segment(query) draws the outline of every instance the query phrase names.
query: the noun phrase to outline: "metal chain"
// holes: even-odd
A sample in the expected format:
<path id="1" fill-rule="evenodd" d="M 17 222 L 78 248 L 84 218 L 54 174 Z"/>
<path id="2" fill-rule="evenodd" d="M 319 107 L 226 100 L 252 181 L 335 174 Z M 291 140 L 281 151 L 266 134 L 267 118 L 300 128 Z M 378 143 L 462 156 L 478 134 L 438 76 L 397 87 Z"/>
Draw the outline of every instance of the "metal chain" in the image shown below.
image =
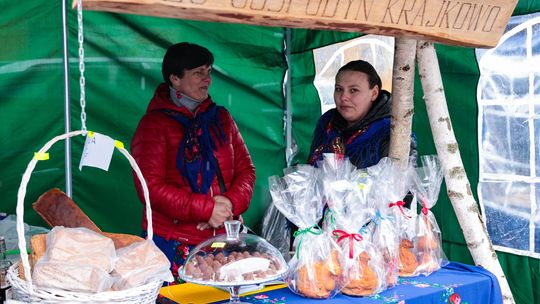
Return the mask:
<path id="1" fill-rule="evenodd" d="M 83 32 L 83 27 L 82 4 L 82 0 L 77 0 L 77 11 L 78 29 L 79 57 L 79 61 L 80 81 L 79 79 L 80 87 L 80 98 L 81 116 L 80 114 L 81 122 L 81 130 L 86 131 L 86 115 L 85 108 L 86 104 L 85 97 L 85 80 L 84 73 L 85 67 L 84 63 Z"/>

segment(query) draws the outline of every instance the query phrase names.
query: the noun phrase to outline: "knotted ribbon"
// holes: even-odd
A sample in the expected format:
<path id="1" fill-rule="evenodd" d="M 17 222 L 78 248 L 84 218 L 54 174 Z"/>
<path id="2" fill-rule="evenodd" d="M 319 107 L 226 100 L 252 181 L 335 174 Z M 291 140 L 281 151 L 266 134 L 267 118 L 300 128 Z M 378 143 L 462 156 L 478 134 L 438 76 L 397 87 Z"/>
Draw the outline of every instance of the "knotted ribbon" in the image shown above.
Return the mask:
<path id="1" fill-rule="evenodd" d="M 423 196 L 419 196 L 420 201 L 422 206 L 422 211 L 421 209 L 422 214 L 427 215 L 429 210 L 429 209 L 426 205 L 425 200 Z"/>
<path id="2" fill-rule="evenodd" d="M 406 203 L 400 200 L 394 203 L 390 203 L 389 206 L 390 208 L 394 206 L 397 206 L 403 215 L 408 218 L 410 218 L 412 217 L 404 213 L 403 207 L 405 204 Z"/>
<path id="3" fill-rule="evenodd" d="M 317 224 L 310 227 L 303 229 L 298 230 L 293 233 L 293 237 L 298 238 L 299 242 L 296 249 L 296 255 L 297 259 L 299 258 L 299 254 L 301 245 L 303 240 L 303 237 L 308 233 L 310 233 L 316 235 L 322 235 L 322 230 L 318 226 Z"/>
<path id="4" fill-rule="evenodd" d="M 422 214 L 427 215 L 429 210 L 430 209 L 426 207 L 425 203 L 422 203 L 422 211 L 421 209 Z"/>
<path id="5" fill-rule="evenodd" d="M 334 230 L 333 233 L 334 236 L 338 237 L 337 243 L 338 242 L 339 243 L 344 239 L 349 238 L 349 258 L 352 259 L 354 250 L 353 247 L 353 242 L 354 240 L 359 241 L 363 240 L 363 238 L 360 234 L 356 233 L 347 233 L 346 231 L 342 230 Z"/>

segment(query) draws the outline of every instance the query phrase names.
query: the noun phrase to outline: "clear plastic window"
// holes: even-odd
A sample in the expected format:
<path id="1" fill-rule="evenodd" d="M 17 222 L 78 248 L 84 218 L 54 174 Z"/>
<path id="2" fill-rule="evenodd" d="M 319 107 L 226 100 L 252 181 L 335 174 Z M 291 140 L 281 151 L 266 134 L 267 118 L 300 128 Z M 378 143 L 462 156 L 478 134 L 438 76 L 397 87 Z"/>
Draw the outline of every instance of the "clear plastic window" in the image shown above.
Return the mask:
<path id="1" fill-rule="evenodd" d="M 335 81 L 335 76 L 340 67 L 352 60 L 362 59 L 372 64 L 381 77 L 384 90 L 391 91 L 392 81 L 394 41 L 393 37 L 374 35 L 367 35 L 344 42 L 330 45 L 313 50 L 316 70 L 316 74 L 314 84 L 318 92 L 321 103 L 321 112 L 324 113 L 328 110 L 335 107 L 333 96 Z"/>
<path id="2" fill-rule="evenodd" d="M 476 50 L 480 71 L 478 90 L 479 120 L 479 168 L 480 178 L 478 194 L 489 234 L 496 249 L 540 258 L 540 97 L 540 14 L 512 17 L 506 31 L 499 42 L 498 46 L 492 49 L 480 49 Z"/>

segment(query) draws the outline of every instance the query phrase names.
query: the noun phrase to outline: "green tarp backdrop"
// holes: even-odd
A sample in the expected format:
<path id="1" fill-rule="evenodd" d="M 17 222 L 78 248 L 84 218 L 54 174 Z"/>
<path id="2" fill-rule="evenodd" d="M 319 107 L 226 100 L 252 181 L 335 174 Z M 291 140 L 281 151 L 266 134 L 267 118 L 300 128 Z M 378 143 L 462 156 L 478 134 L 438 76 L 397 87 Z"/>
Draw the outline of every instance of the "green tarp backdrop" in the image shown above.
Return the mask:
<path id="1" fill-rule="evenodd" d="M 213 83 L 209 93 L 217 103 L 227 107 L 236 121 L 255 163 L 257 175 L 255 194 L 245 217 L 247 224 L 256 229 L 270 201 L 267 179 L 269 175 L 281 174 L 286 165 L 284 123 L 285 102 L 283 86 L 287 65 L 284 49 L 285 28 L 263 27 L 179 20 L 132 15 L 85 11 L 83 20 L 87 125 L 89 130 L 104 134 L 123 142 L 127 148 L 137 124 L 144 112 L 156 86 L 162 81 L 161 61 L 167 47 L 175 42 L 188 41 L 207 46 L 215 55 Z M 0 211 L 14 214 L 21 177 L 34 153 L 54 136 L 64 133 L 64 82 L 61 1 L 27 0 L 18 4 L 4 0 L 0 0 L 0 152 Z M 88 167 L 77 169 L 85 137 L 79 136 L 72 139 L 73 199 L 103 231 L 139 234 L 142 206 L 135 193 L 130 165 L 120 153 L 115 152 L 108 172 Z M 475 195 L 478 178 L 478 167 L 476 87 L 479 73 L 474 49 L 436 45 L 449 108 L 464 164 Z M 291 33 L 291 58 L 293 133 L 299 148 L 294 163 L 305 163 L 314 126 L 320 114 L 320 101 L 313 82 L 315 72 L 312 49 L 356 37 L 360 34 L 294 29 Z M 30 205 L 44 192 L 55 187 L 65 190 L 64 142 L 59 142 L 50 149 L 50 160 L 38 162 L 26 190 L 25 223 L 46 226 Z M 538 259 L 498 253 L 517 303 L 540 303 L 540 267 Z M 443 233 L 445 253 L 449 259 L 473 264 L 443 183 L 440 199 L 433 210 Z M 72 130 L 80 129 L 79 72 L 76 10 L 68 9 L 70 115 Z M 436 153 L 418 80 L 415 84 L 415 111 L 413 130 L 417 135 L 420 155 Z M 520 1 L 514 14 L 540 11 L 539 1 Z"/>

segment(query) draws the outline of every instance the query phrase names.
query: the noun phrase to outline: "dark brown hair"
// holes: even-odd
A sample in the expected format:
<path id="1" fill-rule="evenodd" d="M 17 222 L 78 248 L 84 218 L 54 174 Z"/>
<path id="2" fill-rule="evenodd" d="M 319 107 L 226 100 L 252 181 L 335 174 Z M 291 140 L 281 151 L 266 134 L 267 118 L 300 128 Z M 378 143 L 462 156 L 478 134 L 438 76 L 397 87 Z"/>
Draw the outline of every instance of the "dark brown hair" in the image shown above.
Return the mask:
<path id="1" fill-rule="evenodd" d="M 184 74 L 184 71 L 196 68 L 202 66 L 210 66 L 213 64 L 214 60 L 213 54 L 206 48 L 189 42 L 183 42 L 170 46 L 167 50 L 162 63 L 162 73 L 164 81 L 170 85 L 171 85 L 169 78 L 171 74 L 176 75 L 181 78 Z"/>
<path id="2" fill-rule="evenodd" d="M 346 64 L 339 69 L 336 75 L 336 79 L 340 73 L 344 71 L 352 71 L 361 72 L 367 74 L 369 83 L 370 89 L 377 85 L 378 85 L 379 90 L 382 90 L 382 82 L 380 77 L 373 66 L 369 63 L 365 61 L 361 60 L 354 60 L 356 61 L 351 61 Z"/>

